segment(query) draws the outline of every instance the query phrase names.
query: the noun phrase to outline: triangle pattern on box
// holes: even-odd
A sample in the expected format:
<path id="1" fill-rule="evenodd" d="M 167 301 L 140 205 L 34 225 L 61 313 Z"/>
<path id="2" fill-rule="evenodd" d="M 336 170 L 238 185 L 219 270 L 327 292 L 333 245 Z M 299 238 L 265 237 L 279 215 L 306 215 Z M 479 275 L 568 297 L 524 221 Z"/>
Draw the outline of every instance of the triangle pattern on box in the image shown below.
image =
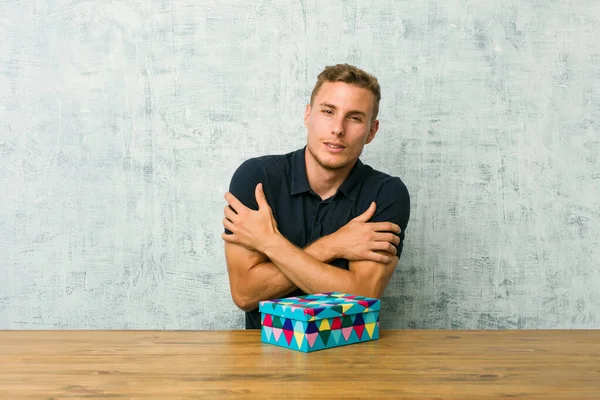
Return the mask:
<path id="1" fill-rule="evenodd" d="M 373 333 L 375 328 L 375 323 L 369 323 L 365 324 L 365 329 L 370 339 L 371 338 L 373 337 Z"/>
<path id="2" fill-rule="evenodd" d="M 298 348 L 301 348 L 304 341 L 305 334 L 299 332 L 295 332 L 294 335 Z"/>
<path id="3" fill-rule="evenodd" d="M 340 343 L 341 333 L 341 329 L 331 330 L 331 337 L 336 345 Z"/>
<path id="4" fill-rule="evenodd" d="M 269 341 L 270 340 L 273 333 L 272 327 L 265 326 L 263 330 L 264 333 L 266 337 L 267 341 Z"/>
<path id="5" fill-rule="evenodd" d="M 260 302 L 260 306 L 262 330 L 261 338 L 263 342 L 304 352 L 309 352 L 367 341 L 379 339 L 379 315 L 380 303 L 378 299 L 335 292 L 326 292 L 315 294 Z"/>
<path id="6" fill-rule="evenodd" d="M 297 332 L 305 332 L 305 328 L 306 329 L 302 321 L 296 321 L 294 327 L 294 331 Z"/>
<path id="7" fill-rule="evenodd" d="M 332 329 L 331 328 L 329 324 L 329 320 L 328 319 L 324 319 L 320 322 L 319 329 L 321 331 L 328 330 Z"/>
<path id="8" fill-rule="evenodd" d="M 307 340 L 310 347 L 314 347 L 313 346 L 315 342 L 317 337 L 318 337 L 318 333 L 313 333 L 309 334 L 306 334 Z"/>
<path id="9" fill-rule="evenodd" d="M 282 332 L 282 329 L 280 328 L 273 328 L 273 336 L 275 340 L 275 342 L 278 342 Z"/>
<path id="10" fill-rule="evenodd" d="M 329 338 L 331 334 L 331 331 L 329 330 L 321 330 L 319 333 L 319 337 L 320 337 L 322 341 L 325 346 L 328 344 Z"/>

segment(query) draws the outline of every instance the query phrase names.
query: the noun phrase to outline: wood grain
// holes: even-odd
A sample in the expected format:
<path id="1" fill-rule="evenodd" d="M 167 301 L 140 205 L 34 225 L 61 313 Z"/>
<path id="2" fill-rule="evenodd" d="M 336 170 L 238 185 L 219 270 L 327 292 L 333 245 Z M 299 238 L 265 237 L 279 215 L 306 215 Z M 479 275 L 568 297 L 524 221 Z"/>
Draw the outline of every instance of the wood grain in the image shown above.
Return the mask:
<path id="1" fill-rule="evenodd" d="M 66 399 L 83 398 L 106 399 L 285 399 L 296 398 L 319 399 L 343 398 L 404 399 L 470 399 L 493 398 L 548 399 L 600 399 L 600 331 L 382 331 L 380 340 L 305 354 L 261 343 L 258 331 L 0 331 L 0 399 Z"/>

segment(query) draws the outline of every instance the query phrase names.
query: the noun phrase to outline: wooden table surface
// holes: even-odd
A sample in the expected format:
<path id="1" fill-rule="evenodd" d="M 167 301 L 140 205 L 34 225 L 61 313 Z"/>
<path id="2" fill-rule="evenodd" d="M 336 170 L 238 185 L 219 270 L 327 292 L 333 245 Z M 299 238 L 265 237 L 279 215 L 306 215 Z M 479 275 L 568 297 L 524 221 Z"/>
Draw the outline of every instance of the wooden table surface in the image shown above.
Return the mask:
<path id="1" fill-rule="evenodd" d="M 454 331 L 382 330 L 380 340 L 308 353 L 303 353 L 262 343 L 257 331 L 0 331 L 0 399 L 73 399 L 82 398 L 105 399 L 335 399 L 346 398 L 367 399 L 471 399 L 494 398 L 543 399 L 600 399 L 600 331 Z"/>

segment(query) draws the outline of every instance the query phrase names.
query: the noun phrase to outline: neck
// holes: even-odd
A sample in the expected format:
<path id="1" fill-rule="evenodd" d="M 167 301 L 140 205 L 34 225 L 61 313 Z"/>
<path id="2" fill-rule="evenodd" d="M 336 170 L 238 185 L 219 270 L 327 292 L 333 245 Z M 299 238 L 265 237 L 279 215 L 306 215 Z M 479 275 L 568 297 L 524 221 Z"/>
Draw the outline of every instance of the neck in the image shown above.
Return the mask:
<path id="1" fill-rule="evenodd" d="M 305 153 L 305 161 L 308 183 L 312 190 L 323 199 L 326 199 L 334 195 L 343 182 L 347 178 L 355 163 L 350 164 L 344 167 L 337 169 L 327 169 L 322 166 L 312 157 L 307 149 Z"/>

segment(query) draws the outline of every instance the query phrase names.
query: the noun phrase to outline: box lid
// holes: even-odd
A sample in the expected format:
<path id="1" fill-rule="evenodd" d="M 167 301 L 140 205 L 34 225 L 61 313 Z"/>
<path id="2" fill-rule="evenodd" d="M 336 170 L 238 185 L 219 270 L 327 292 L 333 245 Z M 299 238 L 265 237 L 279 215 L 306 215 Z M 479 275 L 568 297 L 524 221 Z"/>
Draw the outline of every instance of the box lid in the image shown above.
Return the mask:
<path id="1" fill-rule="evenodd" d="M 378 299 L 338 292 L 326 292 L 302 296 L 283 298 L 264 301 L 259 302 L 259 312 L 302 321 L 311 321 L 328 318 L 331 318 L 380 310 L 380 300 Z"/>

